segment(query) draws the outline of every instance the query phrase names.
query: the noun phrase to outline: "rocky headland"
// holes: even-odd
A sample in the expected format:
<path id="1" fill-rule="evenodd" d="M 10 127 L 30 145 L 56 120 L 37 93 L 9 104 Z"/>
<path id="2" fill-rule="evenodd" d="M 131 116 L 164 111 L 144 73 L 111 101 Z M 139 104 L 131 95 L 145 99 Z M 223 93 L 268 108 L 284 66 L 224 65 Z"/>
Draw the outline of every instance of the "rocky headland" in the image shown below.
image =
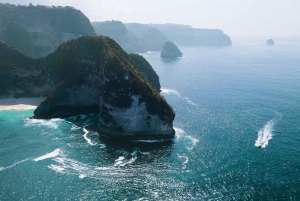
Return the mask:
<path id="1" fill-rule="evenodd" d="M 149 24 L 149 26 L 151 26 L 157 29 L 163 34 L 171 41 L 175 42 L 176 44 L 184 46 L 231 46 L 232 42 L 229 36 L 223 33 L 223 31 L 215 29 L 204 29 L 194 28 L 189 25 L 171 24 Z"/>
<path id="2" fill-rule="evenodd" d="M 28 56 L 35 58 L 43 57 L 56 50 L 57 47 L 62 43 L 68 40 L 76 38 L 81 36 L 96 35 L 92 26 L 91 25 L 89 20 L 82 12 L 71 7 L 59 7 L 51 6 L 53 7 L 43 6 L 32 6 L 34 5 L 25 6 L 0 3 L 0 40 L 1 40 L 13 46 Z"/>
<path id="3" fill-rule="evenodd" d="M 99 120 L 97 128 L 100 134 L 119 139 L 129 140 L 134 139 L 155 139 L 170 138 L 174 136 L 173 122 L 175 115 L 173 110 L 165 100 L 159 93 L 158 77 L 155 72 L 151 67 L 141 56 L 135 55 L 129 55 L 119 47 L 120 46 L 111 39 L 107 37 L 91 37 L 86 36 L 71 40 L 60 45 L 56 51 L 43 58 L 37 59 L 33 59 L 26 56 L 19 51 L 1 41 L 0 46 L 0 88 L 0 97 L 36 97 L 48 95 L 47 97 L 38 107 L 34 112 L 34 118 L 42 119 L 57 118 L 62 118 L 81 114 L 92 113 L 99 114 Z"/>
<path id="4" fill-rule="evenodd" d="M 169 41 L 167 42 L 163 45 L 162 50 L 160 56 L 162 58 L 173 58 L 182 57 L 183 54 L 175 44 Z"/>

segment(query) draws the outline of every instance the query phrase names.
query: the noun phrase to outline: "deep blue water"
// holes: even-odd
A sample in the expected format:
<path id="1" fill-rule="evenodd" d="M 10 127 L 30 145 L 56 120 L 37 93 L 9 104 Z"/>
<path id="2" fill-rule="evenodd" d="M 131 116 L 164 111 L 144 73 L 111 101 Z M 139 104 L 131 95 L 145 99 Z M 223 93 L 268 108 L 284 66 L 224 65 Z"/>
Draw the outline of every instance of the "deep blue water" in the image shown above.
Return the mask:
<path id="1" fill-rule="evenodd" d="M 31 120 L 27 119 L 34 111 L 0 111 L 0 200 L 160 200 L 300 200 L 300 46 L 300 42 L 285 39 L 275 40 L 275 46 L 266 46 L 264 40 L 245 41 L 237 39 L 232 47 L 196 47 L 190 48 L 180 47 L 185 57 L 173 60 L 162 60 L 157 52 L 143 54 L 159 75 L 162 88 L 162 94 L 176 111 L 174 126 L 177 134 L 173 141 L 161 143 L 144 143 L 112 142 L 106 139 L 99 138 L 97 133 L 84 129 L 96 116 L 90 115 L 75 119 Z"/>

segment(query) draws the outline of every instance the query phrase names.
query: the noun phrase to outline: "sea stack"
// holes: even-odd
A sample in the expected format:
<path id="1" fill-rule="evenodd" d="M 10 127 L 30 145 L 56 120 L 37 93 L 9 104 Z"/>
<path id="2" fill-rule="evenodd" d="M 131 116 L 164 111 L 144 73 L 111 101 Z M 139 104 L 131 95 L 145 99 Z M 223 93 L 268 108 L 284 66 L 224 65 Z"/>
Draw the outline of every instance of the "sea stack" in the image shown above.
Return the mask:
<path id="1" fill-rule="evenodd" d="M 266 44 L 269 45 L 274 45 L 274 40 L 272 39 L 268 39 L 270 40 L 267 40 Z"/>
<path id="2" fill-rule="evenodd" d="M 173 43 L 169 41 L 165 43 L 162 48 L 161 55 L 160 53 L 161 58 L 172 58 L 181 57 L 183 54 L 182 53 L 177 46 Z"/>
<path id="3" fill-rule="evenodd" d="M 157 75 L 150 65 L 141 56 L 129 55 L 116 43 L 112 39 L 102 36 L 97 37 L 87 36 L 70 40 L 60 45 L 56 51 L 41 59 L 31 59 L 7 44 L 0 42 L 0 97 L 31 97 L 48 96 L 34 111 L 34 118 L 39 119 L 64 118 L 84 114 L 92 113 L 100 115 L 96 130 L 102 135 L 121 140 L 158 139 L 168 139 L 174 136 L 173 122 L 175 114 L 172 108 L 159 93 L 160 87 Z"/>

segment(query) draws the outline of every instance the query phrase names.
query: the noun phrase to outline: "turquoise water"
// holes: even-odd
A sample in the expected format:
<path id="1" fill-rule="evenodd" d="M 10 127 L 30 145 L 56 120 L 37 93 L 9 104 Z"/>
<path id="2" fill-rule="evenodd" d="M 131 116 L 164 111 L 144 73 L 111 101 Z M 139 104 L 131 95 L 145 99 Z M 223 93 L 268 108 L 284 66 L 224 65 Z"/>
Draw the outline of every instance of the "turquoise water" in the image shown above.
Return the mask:
<path id="1" fill-rule="evenodd" d="M 162 88 L 162 94 L 172 106 L 177 114 L 174 124 L 176 135 L 172 141 L 160 143 L 141 143 L 115 142 L 99 137 L 97 133 L 84 128 L 97 119 L 97 115 L 89 115 L 67 119 L 39 120 L 30 120 L 33 111 L 0 111 L 0 200 L 160 200 L 300 200 L 300 87 L 300 43 L 283 39 L 275 41 L 275 46 L 266 46 L 264 41 L 255 40 L 251 41 L 234 40 L 234 46 L 225 48 L 203 47 L 188 48 L 180 47 L 185 56 L 181 59 L 169 60 L 162 60 L 157 52 L 143 54 L 159 75 Z"/>

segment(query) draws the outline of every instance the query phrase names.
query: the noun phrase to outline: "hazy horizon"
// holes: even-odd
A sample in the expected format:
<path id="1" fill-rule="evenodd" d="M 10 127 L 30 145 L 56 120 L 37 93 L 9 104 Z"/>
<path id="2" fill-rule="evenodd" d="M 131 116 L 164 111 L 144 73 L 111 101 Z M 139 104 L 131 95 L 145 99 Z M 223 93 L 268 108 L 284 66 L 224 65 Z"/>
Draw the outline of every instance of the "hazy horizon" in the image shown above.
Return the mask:
<path id="1" fill-rule="evenodd" d="M 34 4 L 32 5 L 61 6 L 70 6 L 80 10 L 89 18 L 91 22 L 97 21 L 118 20 L 127 23 L 135 22 L 147 24 L 151 23 L 158 24 L 170 23 L 190 25 L 196 28 L 211 29 L 220 29 L 230 36 L 250 36 L 275 37 L 282 37 L 286 36 L 291 37 L 300 36 L 300 17 L 299 13 L 300 5 L 300 1 L 292 0 L 281 1 L 279 0 L 267 0 L 263 1 L 257 0 L 247 0 L 242 2 L 238 0 L 229 0 L 225 2 L 220 0 L 201 1 L 195 0 L 190 0 L 188 2 L 166 0 L 162 2 L 156 0 L 144 2 L 136 0 L 99 0 L 101 1 L 93 0 L 80 1 L 62 0 L 7 0 L 0 3 L 7 3 L 25 5 Z"/>

